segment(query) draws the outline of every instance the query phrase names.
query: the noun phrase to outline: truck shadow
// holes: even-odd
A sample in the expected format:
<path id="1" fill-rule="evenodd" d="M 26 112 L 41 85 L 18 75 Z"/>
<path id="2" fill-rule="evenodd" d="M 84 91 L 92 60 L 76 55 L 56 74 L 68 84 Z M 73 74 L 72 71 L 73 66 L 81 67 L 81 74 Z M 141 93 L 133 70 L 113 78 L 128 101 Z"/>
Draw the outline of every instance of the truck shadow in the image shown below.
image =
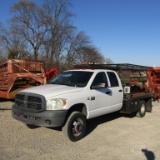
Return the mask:
<path id="1" fill-rule="evenodd" d="M 0 108 L 0 111 L 4 111 L 11 110 L 11 108 Z"/>
<path id="2" fill-rule="evenodd" d="M 108 122 L 115 120 L 122 117 L 129 118 L 134 118 L 135 116 L 135 114 L 124 114 L 117 112 L 108 114 L 98 117 L 91 119 L 88 120 L 87 123 L 86 131 L 84 136 L 86 136 L 90 134 L 90 133 L 94 131 L 94 128 L 95 130 L 97 126 L 102 124 Z"/>
<path id="3" fill-rule="evenodd" d="M 0 104 L 0 110 L 0 111 L 11 110 L 11 106 L 6 105 L 2 104 L 3 105 Z M 15 102 L 13 101 L 15 100 L 11 99 L 0 98 L 0 102 L 1 104 L 1 102 L 4 103 L 11 102 Z"/>
<path id="4" fill-rule="evenodd" d="M 5 102 L 9 101 L 14 102 L 14 99 L 12 99 L 0 98 L 0 102 Z"/>

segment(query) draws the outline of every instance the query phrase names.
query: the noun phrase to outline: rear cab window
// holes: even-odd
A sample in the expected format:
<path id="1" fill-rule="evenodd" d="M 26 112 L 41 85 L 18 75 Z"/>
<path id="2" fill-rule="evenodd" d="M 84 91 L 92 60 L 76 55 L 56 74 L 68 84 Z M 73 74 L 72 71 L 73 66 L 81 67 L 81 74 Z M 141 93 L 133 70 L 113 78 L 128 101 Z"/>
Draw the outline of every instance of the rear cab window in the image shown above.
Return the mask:
<path id="1" fill-rule="evenodd" d="M 118 87 L 119 85 L 119 84 L 116 74 L 113 72 L 109 72 L 108 70 L 107 74 L 110 82 L 111 87 Z"/>

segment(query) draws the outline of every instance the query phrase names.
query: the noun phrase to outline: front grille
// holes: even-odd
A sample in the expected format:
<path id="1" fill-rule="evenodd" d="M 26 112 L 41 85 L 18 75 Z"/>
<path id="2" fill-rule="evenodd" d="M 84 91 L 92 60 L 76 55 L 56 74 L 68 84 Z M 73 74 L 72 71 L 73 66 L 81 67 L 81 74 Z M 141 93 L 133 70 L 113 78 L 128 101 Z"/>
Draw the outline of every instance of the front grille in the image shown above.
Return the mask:
<path id="1" fill-rule="evenodd" d="M 16 99 L 23 100 L 25 99 L 25 95 L 17 94 L 16 97 Z"/>
<path id="2" fill-rule="evenodd" d="M 42 105 L 40 104 L 35 103 L 31 102 L 33 103 L 28 102 L 28 107 L 29 109 L 40 110 L 42 109 Z"/>
<path id="3" fill-rule="evenodd" d="M 42 99 L 38 97 L 32 96 L 28 96 L 28 101 L 33 102 L 42 103 Z"/>
<path id="4" fill-rule="evenodd" d="M 17 107 L 22 109 L 31 111 L 38 112 L 43 110 L 45 106 L 45 98 L 43 96 L 35 94 L 30 94 L 26 93 L 28 94 L 22 93 L 18 93 L 17 95 L 16 93 L 15 102 L 17 106 Z"/>
<path id="5" fill-rule="evenodd" d="M 24 101 L 20 101 L 16 100 L 16 104 L 20 107 L 24 107 Z"/>

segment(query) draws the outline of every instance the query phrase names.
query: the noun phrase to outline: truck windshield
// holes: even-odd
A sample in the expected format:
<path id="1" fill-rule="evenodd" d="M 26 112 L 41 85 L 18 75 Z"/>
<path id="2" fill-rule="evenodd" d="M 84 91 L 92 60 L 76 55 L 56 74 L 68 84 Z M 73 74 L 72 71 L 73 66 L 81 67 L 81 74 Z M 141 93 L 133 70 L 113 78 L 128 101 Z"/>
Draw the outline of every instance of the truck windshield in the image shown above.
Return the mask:
<path id="1" fill-rule="evenodd" d="M 69 86 L 80 87 L 85 87 L 87 84 L 89 80 L 93 73 L 94 72 L 80 71 L 66 71 L 68 72 L 63 72 L 63 73 L 56 77 L 52 80 L 51 81 L 50 83 L 53 84 L 65 85 Z"/>

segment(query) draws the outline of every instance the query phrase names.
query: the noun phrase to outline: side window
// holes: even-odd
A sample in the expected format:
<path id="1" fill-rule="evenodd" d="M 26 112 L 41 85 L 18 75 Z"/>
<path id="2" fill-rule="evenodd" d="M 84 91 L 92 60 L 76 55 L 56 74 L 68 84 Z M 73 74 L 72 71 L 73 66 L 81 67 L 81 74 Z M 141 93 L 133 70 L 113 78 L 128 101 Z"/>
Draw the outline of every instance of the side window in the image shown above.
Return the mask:
<path id="1" fill-rule="evenodd" d="M 103 88 L 108 87 L 108 84 L 106 74 L 103 72 L 101 72 L 97 74 L 92 84 L 92 88 Z"/>
<path id="2" fill-rule="evenodd" d="M 117 77 L 116 76 L 114 72 L 107 72 L 110 82 L 112 88 L 113 87 L 119 86 Z"/>

